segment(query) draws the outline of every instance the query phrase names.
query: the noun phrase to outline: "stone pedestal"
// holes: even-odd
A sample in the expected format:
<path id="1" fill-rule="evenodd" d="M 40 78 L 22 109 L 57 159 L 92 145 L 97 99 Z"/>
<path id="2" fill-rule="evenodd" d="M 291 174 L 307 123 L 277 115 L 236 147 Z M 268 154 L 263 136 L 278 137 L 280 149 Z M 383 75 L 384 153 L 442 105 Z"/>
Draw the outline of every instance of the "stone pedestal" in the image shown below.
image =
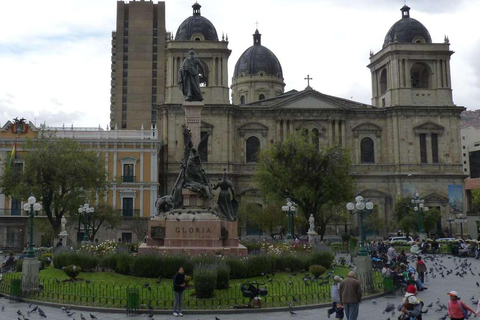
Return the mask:
<path id="1" fill-rule="evenodd" d="M 149 220 L 148 225 L 148 235 L 146 244 L 140 244 L 139 253 L 153 252 L 174 254 L 183 253 L 191 255 L 207 254 L 209 253 L 225 255 L 243 256 L 247 256 L 247 248 L 239 244 L 237 231 L 238 229 L 237 221 L 229 221 L 223 220 L 211 213 L 198 211 L 188 210 L 184 213 L 180 213 L 170 214 Z"/>
<path id="2" fill-rule="evenodd" d="M 426 233 L 421 233 L 420 232 L 419 237 L 420 242 L 422 240 L 426 240 L 427 238 L 427 237 Z"/>
<path id="3" fill-rule="evenodd" d="M 371 258 L 368 256 L 357 256 L 355 259 L 357 279 L 360 281 L 363 292 L 374 292 L 373 279 L 373 271 Z"/>
<path id="4" fill-rule="evenodd" d="M 204 106 L 203 102 L 195 101 L 191 102 L 185 101 L 183 104 L 183 108 L 185 112 L 185 124 L 191 132 L 191 137 L 193 145 L 195 148 L 197 147 L 201 137 L 200 127 L 201 125 L 201 112 Z"/>
<path id="5" fill-rule="evenodd" d="M 40 261 L 36 258 L 29 258 L 25 257 L 22 266 L 22 290 L 28 291 L 38 290 Z"/>

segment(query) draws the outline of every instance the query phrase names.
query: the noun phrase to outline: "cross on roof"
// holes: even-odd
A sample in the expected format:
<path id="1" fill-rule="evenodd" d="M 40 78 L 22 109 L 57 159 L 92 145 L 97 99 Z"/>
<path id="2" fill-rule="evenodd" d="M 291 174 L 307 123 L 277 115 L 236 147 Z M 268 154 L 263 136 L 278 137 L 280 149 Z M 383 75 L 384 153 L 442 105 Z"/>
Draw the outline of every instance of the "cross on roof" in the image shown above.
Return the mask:
<path id="1" fill-rule="evenodd" d="M 256 26 L 257 31 L 258 29 L 258 23 L 259 25 L 258 21 L 255 22 Z"/>
<path id="2" fill-rule="evenodd" d="M 303 79 L 307 80 L 307 86 L 310 87 L 309 83 L 311 79 L 312 80 L 314 79 L 309 77 L 311 76 L 307 75 L 307 77 Z"/>

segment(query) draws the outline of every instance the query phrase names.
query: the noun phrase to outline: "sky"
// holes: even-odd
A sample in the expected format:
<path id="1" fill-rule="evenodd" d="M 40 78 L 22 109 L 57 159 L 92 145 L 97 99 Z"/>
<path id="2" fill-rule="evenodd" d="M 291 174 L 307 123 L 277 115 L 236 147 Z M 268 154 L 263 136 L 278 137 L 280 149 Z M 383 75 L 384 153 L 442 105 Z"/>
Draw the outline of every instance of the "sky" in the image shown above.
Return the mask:
<path id="1" fill-rule="evenodd" d="M 35 1 L 31 0 L 11 1 L 2 0 L 0 14 L 0 126 L 15 117 L 23 117 L 38 125 L 45 123 L 50 126 L 106 127 L 109 122 L 110 102 L 111 34 L 116 24 L 116 0 L 55 0 Z M 292 89 L 303 90 L 307 84 L 304 77 L 311 76 L 310 86 L 319 92 L 370 104 L 371 90 L 371 77 L 368 67 L 370 49 L 375 53 L 381 50 L 384 38 L 390 27 L 401 18 L 400 8 L 404 5 L 404 0 L 243 0 L 200 0 L 202 14 L 215 25 L 219 37 L 224 33 L 228 35 L 229 47 L 232 51 L 229 61 L 229 85 L 236 61 L 242 53 L 253 44 L 253 34 L 257 25 L 262 37 L 262 45 L 273 51 L 281 63 L 287 91 Z M 407 0 L 411 17 L 421 22 L 429 31 L 434 43 L 442 43 L 445 35 L 449 37 L 451 50 L 455 52 L 451 58 L 451 68 L 454 103 L 470 110 L 480 109 L 480 18 L 480 0 Z M 175 33 L 182 21 L 191 16 L 193 0 L 166 0 L 166 30 Z"/>

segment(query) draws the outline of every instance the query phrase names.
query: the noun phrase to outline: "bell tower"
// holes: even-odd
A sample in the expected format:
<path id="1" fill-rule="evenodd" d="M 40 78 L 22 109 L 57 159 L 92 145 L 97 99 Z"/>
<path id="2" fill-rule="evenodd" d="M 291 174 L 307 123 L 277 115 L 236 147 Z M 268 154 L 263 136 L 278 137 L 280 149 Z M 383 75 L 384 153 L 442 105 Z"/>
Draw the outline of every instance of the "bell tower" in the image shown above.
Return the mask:
<path id="1" fill-rule="evenodd" d="M 453 106 L 450 66 L 450 57 L 453 53 L 449 48 L 449 41 L 446 36 L 443 43 L 433 43 L 427 29 L 418 21 L 410 17 L 410 8 L 406 5 L 401 8 L 402 16 L 390 29 L 386 35 L 382 50 L 375 54 L 371 51 L 369 68 L 371 72 L 372 86 L 372 105 L 379 107 L 404 106 Z"/>

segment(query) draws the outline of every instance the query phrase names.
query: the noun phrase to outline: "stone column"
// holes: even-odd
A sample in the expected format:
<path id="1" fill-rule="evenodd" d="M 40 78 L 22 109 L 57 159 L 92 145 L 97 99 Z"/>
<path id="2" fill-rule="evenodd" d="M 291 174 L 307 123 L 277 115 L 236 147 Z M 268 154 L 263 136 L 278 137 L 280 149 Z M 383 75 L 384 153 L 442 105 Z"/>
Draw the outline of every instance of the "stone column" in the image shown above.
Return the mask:
<path id="1" fill-rule="evenodd" d="M 372 261 L 370 256 L 357 256 L 355 259 L 357 279 L 360 281 L 363 292 L 374 292 L 373 279 L 373 274 Z"/>
<path id="2" fill-rule="evenodd" d="M 200 131 L 201 121 L 201 112 L 204 106 L 203 102 L 198 101 L 194 101 L 190 102 L 186 101 L 183 104 L 183 108 L 185 112 L 185 123 L 188 128 L 191 132 L 192 142 L 194 147 L 197 148 L 201 135 Z"/>

